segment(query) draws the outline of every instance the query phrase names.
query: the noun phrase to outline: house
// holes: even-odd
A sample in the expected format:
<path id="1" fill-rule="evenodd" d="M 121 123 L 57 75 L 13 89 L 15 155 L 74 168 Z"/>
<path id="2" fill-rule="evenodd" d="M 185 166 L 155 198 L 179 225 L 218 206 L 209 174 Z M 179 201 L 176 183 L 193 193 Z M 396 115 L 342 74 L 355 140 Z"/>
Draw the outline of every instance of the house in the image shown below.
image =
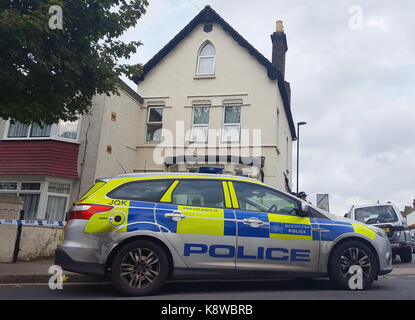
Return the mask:
<path id="1" fill-rule="evenodd" d="M 144 101 L 143 106 L 140 110 L 140 125 L 137 149 L 139 156 L 135 172 L 163 171 L 196 172 L 200 167 L 211 166 L 222 169 L 223 173 L 249 176 L 281 189 L 290 191 L 292 170 L 292 141 L 296 139 L 295 126 L 292 118 L 290 102 L 290 85 L 285 80 L 285 56 L 287 49 L 287 43 L 281 20 L 277 22 L 275 33 L 271 34 L 272 48 L 272 61 L 269 61 L 210 7 L 206 7 L 152 58 L 144 66 L 142 77 L 134 79 L 140 95 Z"/>
<path id="2" fill-rule="evenodd" d="M 63 220 L 67 211 L 91 186 L 96 178 L 120 174 L 127 171 L 132 172 L 134 168 L 132 164 L 136 162 L 136 139 L 129 133 L 139 120 L 137 111 L 142 102 L 142 98 L 133 90 L 120 80 L 120 95 L 98 95 L 94 97 L 90 111 L 73 122 L 60 121 L 59 123 L 42 127 L 34 124 L 28 126 L 20 123 L 12 124 L 10 120 L 0 120 L 0 194 L 14 194 L 23 198 L 24 219 Z M 125 126 L 130 130 L 124 130 Z"/>
<path id="3" fill-rule="evenodd" d="M 407 221 L 407 224 L 410 230 L 411 230 L 415 229 L 415 199 L 413 199 L 413 205 L 411 206 L 405 206 L 404 210 L 405 211 L 401 212 L 404 217 L 406 217 Z"/>
<path id="4" fill-rule="evenodd" d="M 277 21 L 276 30 L 271 34 L 272 48 L 272 61 L 268 60 L 210 7 L 206 7 L 151 59 L 144 66 L 143 76 L 135 79 L 137 91 L 133 90 L 120 80 L 120 95 L 99 95 L 95 97 L 89 113 L 83 115 L 75 122 L 62 122 L 42 128 L 35 124 L 29 126 L 0 119 L 0 193 L 17 194 L 24 199 L 25 219 L 62 220 L 69 207 L 88 190 L 97 178 L 116 175 L 123 173 L 159 171 L 196 172 L 202 167 L 215 168 L 225 173 L 252 177 L 283 190 L 290 191 L 292 174 L 292 143 L 296 138 L 290 103 L 290 85 L 285 80 L 285 54 L 287 50 L 287 41 L 281 22 Z"/>

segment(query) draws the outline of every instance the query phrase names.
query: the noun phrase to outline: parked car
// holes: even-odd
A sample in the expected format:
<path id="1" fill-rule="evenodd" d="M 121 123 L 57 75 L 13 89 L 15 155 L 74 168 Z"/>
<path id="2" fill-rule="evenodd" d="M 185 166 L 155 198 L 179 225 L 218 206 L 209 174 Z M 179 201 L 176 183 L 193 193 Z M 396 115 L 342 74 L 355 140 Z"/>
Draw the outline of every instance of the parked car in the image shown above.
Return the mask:
<path id="1" fill-rule="evenodd" d="M 412 252 L 415 253 L 415 229 L 414 229 L 410 231 L 411 236 Z"/>
<path id="2" fill-rule="evenodd" d="M 370 225 L 373 225 L 383 229 L 386 233 L 391 243 L 393 256 L 399 255 L 402 262 L 408 263 L 412 261 L 412 247 L 411 236 L 406 222 L 406 218 L 402 216 L 398 208 L 393 203 L 388 203 L 384 204 L 378 204 L 357 206 L 353 206 L 347 214 L 346 216 L 351 219 Z"/>
<path id="3" fill-rule="evenodd" d="M 62 241 L 56 250 L 55 263 L 68 271 L 111 276 L 114 285 L 122 292 L 128 295 L 146 295 L 155 293 L 176 270 L 216 272 L 220 276 L 265 275 L 299 277 L 328 276 L 343 289 L 356 289 L 354 280 L 360 281 L 359 289 L 367 289 L 378 276 L 387 274 L 392 271 L 392 251 L 386 233 L 381 229 L 330 214 L 288 193 L 275 189 L 255 180 L 237 176 L 172 173 L 155 174 L 148 173 L 123 175 L 112 178 L 98 180 L 95 186 L 81 198 L 71 210 Z"/>

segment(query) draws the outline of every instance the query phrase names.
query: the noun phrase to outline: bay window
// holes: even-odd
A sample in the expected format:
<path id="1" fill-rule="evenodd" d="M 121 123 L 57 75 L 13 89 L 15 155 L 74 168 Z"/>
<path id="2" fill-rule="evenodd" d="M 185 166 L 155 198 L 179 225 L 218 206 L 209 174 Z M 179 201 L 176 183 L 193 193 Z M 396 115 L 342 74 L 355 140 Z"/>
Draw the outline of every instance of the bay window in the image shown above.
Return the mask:
<path id="1" fill-rule="evenodd" d="M 24 214 L 23 219 L 30 220 L 38 220 L 61 221 L 65 219 L 65 214 L 68 208 L 71 187 L 71 183 L 66 183 L 54 181 L 41 181 L 37 182 L 29 181 L 0 181 L 0 194 L 10 194 L 20 196 L 23 200 L 23 206 Z"/>
<path id="2" fill-rule="evenodd" d="M 71 121 L 66 121 L 60 120 L 57 124 L 39 126 L 41 125 L 34 123 L 27 125 L 17 122 L 13 123 L 8 119 L 5 132 L 4 139 L 45 139 L 45 138 L 69 141 L 77 141 L 78 137 L 79 125 L 79 120 Z"/>

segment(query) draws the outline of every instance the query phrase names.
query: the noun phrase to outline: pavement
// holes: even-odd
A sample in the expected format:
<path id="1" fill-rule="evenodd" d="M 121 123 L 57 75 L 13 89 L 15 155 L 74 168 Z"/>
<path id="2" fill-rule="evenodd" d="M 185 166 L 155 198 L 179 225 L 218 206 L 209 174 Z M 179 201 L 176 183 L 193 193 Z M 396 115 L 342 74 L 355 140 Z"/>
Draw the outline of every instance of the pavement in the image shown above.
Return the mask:
<path id="1" fill-rule="evenodd" d="M 56 273 L 52 270 L 49 274 L 49 269 L 54 263 L 53 258 L 46 260 L 38 260 L 26 262 L 27 261 L 19 261 L 15 263 L 0 263 L 0 284 L 37 283 L 47 283 L 51 277 Z M 64 282 L 74 283 L 75 282 L 98 282 L 108 280 L 103 277 L 97 277 L 64 271 L 65 278 Z"/>
<path id="2" fill-rule="evenodd" d="M 54 263 L 53 259 L 47 259 L 49 260 L 25 261 L 19 261 L 15 263 L 0 263 L 0 284 L 36 283 L 47 283 L 54 274 L 53 271 L 49 273 L 49 269 Z M 65 278 L 64 282 L 71 283 L 85 283 L 109 281 L 107 278 L 81 274 L 64 271 Z M 386 276 L 415 275 L 415 254 L 413 263 L 402 263 L 398 260 L 394 260 L 394 270 Z"/>

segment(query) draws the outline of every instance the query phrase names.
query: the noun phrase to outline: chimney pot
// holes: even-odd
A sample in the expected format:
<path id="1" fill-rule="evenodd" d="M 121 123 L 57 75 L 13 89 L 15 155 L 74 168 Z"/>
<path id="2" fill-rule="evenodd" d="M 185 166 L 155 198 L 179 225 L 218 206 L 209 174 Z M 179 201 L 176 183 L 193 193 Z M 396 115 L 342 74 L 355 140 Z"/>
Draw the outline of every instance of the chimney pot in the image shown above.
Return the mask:
<path id="1" fill-rule="evenodd" d="M 281 20 L 277 20 L 279 21 L 276 21 L 276 32 L 280 32 L 283 33 L 284 31 L 283 26 L 283 22 Z"/>
<path id="2" fill-rule="evenodd" d="M 272 47 L 272 63 L 275 67 L 281 74 L 284 79 L 285 77 L 285 56 L 288 49 L 287 44 L 286 35 L 284 32 L 282 21 L 278 20 L 276 23 L 276 31 L 271 35 Z"/>

